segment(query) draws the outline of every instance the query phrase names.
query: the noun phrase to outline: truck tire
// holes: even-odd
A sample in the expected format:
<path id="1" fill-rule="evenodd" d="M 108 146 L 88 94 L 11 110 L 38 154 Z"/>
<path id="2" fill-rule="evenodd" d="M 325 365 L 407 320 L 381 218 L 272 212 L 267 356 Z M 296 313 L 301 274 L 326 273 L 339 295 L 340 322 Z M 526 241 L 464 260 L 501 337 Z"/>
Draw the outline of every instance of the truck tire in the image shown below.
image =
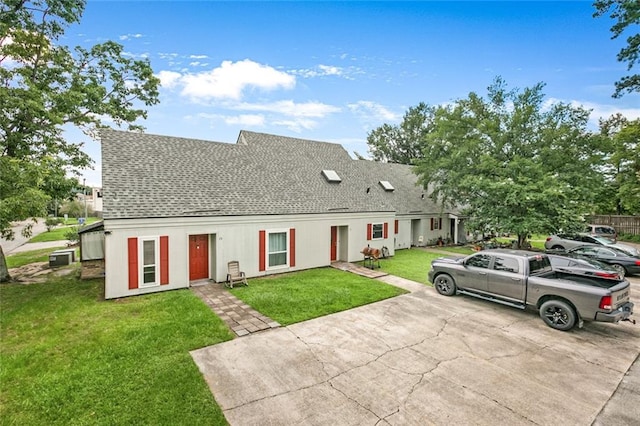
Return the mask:
<path id="1" fill-rule="evenodd" d="M 551 299 L 543 303 L 540 307 L 539 314 L 543 321 L 549 326 L 555 329 L 563 331 L 567 331 L 571 329 L 576 325 L 577 319 L 577 315 L 574 309 L 567 303 L 561 300 L 555 299 Z"/>
<path id="2" fill-rule="evenodd" d="M 439 294 L 447 296 L 452 296 L 456 294 L 457 287 L 456 286 L 455 281 L 450 275 L 446 274 L 440 274 L 435 277 L 434 282 L 434 286 Z"/>

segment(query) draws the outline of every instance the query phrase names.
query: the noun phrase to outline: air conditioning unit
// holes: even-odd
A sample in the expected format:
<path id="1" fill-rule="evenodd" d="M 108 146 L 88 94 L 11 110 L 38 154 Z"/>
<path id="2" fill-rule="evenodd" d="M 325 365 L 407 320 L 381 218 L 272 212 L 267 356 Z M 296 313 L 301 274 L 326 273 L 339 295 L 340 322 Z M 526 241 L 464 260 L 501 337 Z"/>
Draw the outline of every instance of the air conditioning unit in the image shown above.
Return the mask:
<path id="1" fill-rule="evenodd" d="M 73 262 L 74 256 L 74 252 L 67 250 L 56 251 L 52 252 L 49 256 L 49 267 L 51 268 L 69 265 Z"/>

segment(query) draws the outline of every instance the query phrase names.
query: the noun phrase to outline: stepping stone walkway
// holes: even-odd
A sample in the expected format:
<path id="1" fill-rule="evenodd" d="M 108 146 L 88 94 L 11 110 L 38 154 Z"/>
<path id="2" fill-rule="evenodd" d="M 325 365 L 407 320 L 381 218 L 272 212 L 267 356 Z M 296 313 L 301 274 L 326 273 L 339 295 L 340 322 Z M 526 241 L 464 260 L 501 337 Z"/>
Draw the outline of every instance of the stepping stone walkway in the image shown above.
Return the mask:
<path id="1" fill-rule="evenodd" d="M 191 287 L 191 290 L 207 304 L 232 330 L 239 337 L 260 331 L 280 327 L 279 323 L 264 315 L 258 312 L 237 298 L 226 289 L 222 283 L 208 283 L 207 284 Z"/>

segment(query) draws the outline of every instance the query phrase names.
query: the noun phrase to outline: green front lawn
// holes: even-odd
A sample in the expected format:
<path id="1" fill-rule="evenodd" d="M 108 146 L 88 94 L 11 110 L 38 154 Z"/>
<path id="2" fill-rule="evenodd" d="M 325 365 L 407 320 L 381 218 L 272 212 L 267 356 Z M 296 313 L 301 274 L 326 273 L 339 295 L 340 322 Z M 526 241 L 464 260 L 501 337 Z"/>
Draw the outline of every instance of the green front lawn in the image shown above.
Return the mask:
<path id="1" fill-rule="evenodd" d="M 248 287 L 236 287 L 230 291 L 237 297 L 263 314 L 268 316 L 283 325 L 287 325 L 341 311 L 406 293 L 405 290 L 374 280 L 350 273 L 327 267 L 279 275 L 274 275 L 260 278 L 250 279 Z"/>
<path id="2" fill-rule="evenodd" d="M 0 405 L 2 413 L 0 423 L 22 425 L 136 424 L 157 425 L 192 424 L 227 424 L 214 400 L 202 376 L 189 355 L 189 351 L 231 339 L 232 335 L 224 323 L 189 290 L 180 290 L 110 301 L 101 301 L 102 285 L 100 280 L 84 281 L 66 277 L 53 280 L 45 284 L 0 284 L 0 333 L 2 340 L 0 351 Z"/>
<path id="3" fill-rule="evenodd" d="M 63 244 L 59 247 L 40 249 L 20 252 L 6 256 L 6 260 L 8 268 L 14 268 L 37 262 L 49 262 L 49 254 L 56 250 L 66 248 Z M 78 255 L 78 251 L 76 249 L 76 255 Z"/>
<path id="4" fill-rule="evenodd" d="M 37 235 L 33 237 L 29 240 L 30 243 L 39 242 L 43 242 L 58 241 L 67 240 L 66 233 L 73 230 L 74 226 L 58 226 L 50 231 L 46 231 Z"/>

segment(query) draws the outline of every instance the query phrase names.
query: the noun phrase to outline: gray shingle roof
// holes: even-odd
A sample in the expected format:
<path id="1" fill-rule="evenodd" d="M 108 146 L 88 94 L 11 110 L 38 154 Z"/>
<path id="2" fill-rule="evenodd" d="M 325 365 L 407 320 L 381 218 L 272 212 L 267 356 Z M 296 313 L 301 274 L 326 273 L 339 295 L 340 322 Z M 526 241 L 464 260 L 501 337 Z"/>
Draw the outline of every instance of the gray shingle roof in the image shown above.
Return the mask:
<path id="1" fill-rule="evenodd" d="M 425 213 L 438 211 L 427 198 L 421 199 L 422 190 L 415 185 L 416 179 L 409 166 L 353 160 L 341 145 L 330 143 L 242 131 L 236 144 L 109 130 L 102 130 L 101 135 L 103 174 L 103 214 L 105 219 L 122 218 L 252 215 L 310 214 L 340 212 L 373 212 L 396 211 L 400 214 L 420 211 Z M 321 173 L 324 169 L 335 170 L 343 181 L 339 183 L 328 183 Z M 392 192 L 385 192 L 378 184 L 378 180 L 388 180 L 396 189 Z"/>

